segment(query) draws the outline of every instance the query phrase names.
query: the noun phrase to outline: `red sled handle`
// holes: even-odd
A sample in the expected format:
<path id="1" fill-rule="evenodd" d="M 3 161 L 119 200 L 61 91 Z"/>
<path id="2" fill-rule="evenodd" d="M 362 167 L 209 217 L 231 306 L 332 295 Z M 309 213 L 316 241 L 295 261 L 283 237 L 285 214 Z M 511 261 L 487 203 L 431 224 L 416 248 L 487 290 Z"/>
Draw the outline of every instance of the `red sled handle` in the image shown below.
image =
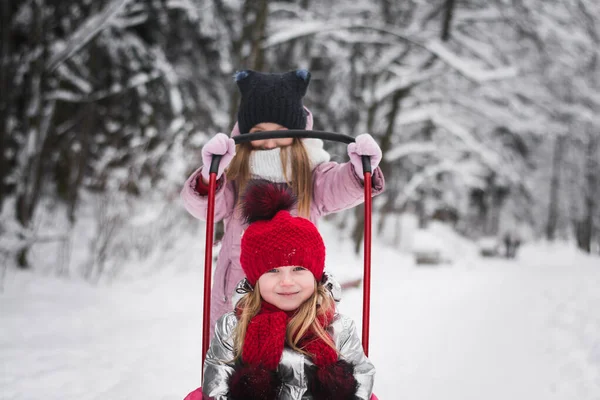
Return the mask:
<path id="1" fill-rule="evenodd" d="M 216 178 L 221 155 L 213 155 L 210 166 L 208 202 L 206 228 L 205 257 L 203 323 L 202 354 L 202 366 L 209 346 L 210 326 L 210 306 L 212 271 L 212 252 L 214 228 L 214 217 Z M 362 341 L 364 352 L 368 356 L 369 342 L 370 300 L 371 252 L 371 227 L 372 199 L 371 165 L 369 156 L 362 156 L 362 160 L 364 175 L 364 201 L 365 205 L 364 226 L 364 267 Z M 351 136 L 325 131 L 297 130 L 281 130 L 279 131 L 267 131 L 238 135 L 233 138 L 236 144 L 257 140 L 262 140 L 276 138 L 313 138 L 350 144 L 356 141 Z"/>

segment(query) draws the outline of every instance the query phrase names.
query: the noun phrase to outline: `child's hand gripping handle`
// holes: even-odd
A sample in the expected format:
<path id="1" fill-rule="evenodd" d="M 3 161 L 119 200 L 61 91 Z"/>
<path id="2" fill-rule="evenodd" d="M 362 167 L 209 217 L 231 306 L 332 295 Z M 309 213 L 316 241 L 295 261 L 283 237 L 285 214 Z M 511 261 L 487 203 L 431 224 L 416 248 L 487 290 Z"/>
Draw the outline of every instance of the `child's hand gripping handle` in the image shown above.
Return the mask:
<path id="1" fill-rule="evenodd" d="M 378 165 L 382 158 L 382 151 L 374 139 L 370 134 L 365 133 L 357 136 L 355 142 L 348 145 L 347 149 L 350 161 L 357 175 L 362 178 L 366 172 L 372 172 Z"/>
<path id="2" fill-rule="evenodd" d="M 202 179 L 207 183 L 209 180 L 209 174 L 213 172 L 216 173 L 216 179 L 219 179 L 235 155 L 236 154 L 235 141 L 223 133 L 218 133 L 203 146 L 201 151 L 202 165 L 208 167 L 210 164 L 210 169 L 202 168 L 201 173 Z M 216 167 L 212 167 L 216 164 Z"/>

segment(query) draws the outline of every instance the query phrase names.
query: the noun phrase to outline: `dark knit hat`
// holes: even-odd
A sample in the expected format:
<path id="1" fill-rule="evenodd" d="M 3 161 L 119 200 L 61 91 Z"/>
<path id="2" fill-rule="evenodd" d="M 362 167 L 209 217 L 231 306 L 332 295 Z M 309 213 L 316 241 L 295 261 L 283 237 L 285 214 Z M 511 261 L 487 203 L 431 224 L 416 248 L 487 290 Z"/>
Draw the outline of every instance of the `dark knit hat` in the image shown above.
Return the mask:
<path id="1" fill-rule="evenodd" d="M 254 285 L 263 273 L 277 267 L 286 266 L 301 266 L 311 271 L 317 281 L 320 281 L 323 275 L 325 258 L 325 247 L 322 238 L 315 225 L 308 219 L 292 216 L 289 211 L 296 204 L 296 199 L 288 186 L 284 184 L 277 184 L 262 180 L 257 180 L 250 183 L 244 197 L 242 204 L 242 211 L 246 219 L 250 224 L 242 236 L 240 262 L 250 284 Z"/>
<path id="2" fill-rule="evenodd" d="M 241 97 L 238 113 L 238 121 L 239 129 L 242 134 L 249 132 L 252 127 L 260 123 L 270 122 L 279 124 L 289 129 L 304 129 L 306 124 L 306 113 L 301 99 L 305 96 L 309 84 L 311 75 L 309 71 L 302 69 L 279 74 L 273 73 L 263 73 L 251 70 L 238 71 L 235 75 L 235 80 L 240 91 Z"/>

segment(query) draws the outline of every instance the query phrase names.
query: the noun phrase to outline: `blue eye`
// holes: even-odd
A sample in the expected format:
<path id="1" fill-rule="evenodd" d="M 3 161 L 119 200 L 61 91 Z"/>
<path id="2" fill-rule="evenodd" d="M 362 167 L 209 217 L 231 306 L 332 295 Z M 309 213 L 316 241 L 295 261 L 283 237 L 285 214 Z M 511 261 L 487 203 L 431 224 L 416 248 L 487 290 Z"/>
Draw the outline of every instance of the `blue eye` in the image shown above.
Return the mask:
<path id="1" fill-rule="evenodd" d="M 266 272 L 270 273 L 274 273 L 278 272 L 278 269 L 274 268 L 274 269 L 269 270 Z"/>
<path id="2" fill-rule="evenodd" d="M 295 266 L 294 271 L 304 271 L 307 269 L 303 267 L 296 267 Z"/>

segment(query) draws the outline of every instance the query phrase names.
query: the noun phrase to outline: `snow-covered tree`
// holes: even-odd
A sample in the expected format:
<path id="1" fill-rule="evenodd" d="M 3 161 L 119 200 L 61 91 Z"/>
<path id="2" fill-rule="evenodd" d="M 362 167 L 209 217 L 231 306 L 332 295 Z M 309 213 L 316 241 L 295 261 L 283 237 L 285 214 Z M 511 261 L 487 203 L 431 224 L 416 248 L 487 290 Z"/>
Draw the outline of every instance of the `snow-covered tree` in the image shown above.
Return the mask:
<path id="1" fill-rule="evenodd" d="M 598 239 L 599 119 L 593 111 L 600 106 L 597 50 L 600 7 L 594 0 L 559 1 L 541 5 L 533 0 L 455 1 L 379 1 L 124 0 L 78 1 L 30 0 L 2 3 L 0 27 L 0 211 L 3 216 L 0 235 L 16 239 L 8 251 L 21 267 L 27 267 L 27 250 L 36 242 L 62 238 L 77 222 L 80 206 L 97 204 L 96 197 L 114 199 L 146 198 L 163 192 L 170 201 L 186 175 L 199 161 L 198 150 L 208 137 L 232 127 L 238 98 L 232 74 L 242 68 L 274 72 L 306 67 L 314 74 L 306 103 L 315 115 L 315 128 L 354 135 L 369 131 L 376 137 L 385 153 L 381 166 L 387 179 L 387 191 L 375 204 L 382 229 L 387 215 L 416 211 L 423 226 L 432 218 L 450 218 L 459 230 L 473 237 L 500 234 L 517 222 L 551 238 L 558 234 L 576 239 L 589 252 Z M 62 204 L 69 228 L 44 232 L 34 218 L 50 204 Z M 357 207 L 353 234 L 359 249 L 362 230 L 361 211 Z M 115 235 L 105 235 L 107 242 L 94 248 L 118 249 Z M 342 147 L 328 143 L 328 149 L 343 159 Z M 188 170 L 172 167 L 183 158 Z M 114 221 L 105 215 L 97 221 Z"/>

